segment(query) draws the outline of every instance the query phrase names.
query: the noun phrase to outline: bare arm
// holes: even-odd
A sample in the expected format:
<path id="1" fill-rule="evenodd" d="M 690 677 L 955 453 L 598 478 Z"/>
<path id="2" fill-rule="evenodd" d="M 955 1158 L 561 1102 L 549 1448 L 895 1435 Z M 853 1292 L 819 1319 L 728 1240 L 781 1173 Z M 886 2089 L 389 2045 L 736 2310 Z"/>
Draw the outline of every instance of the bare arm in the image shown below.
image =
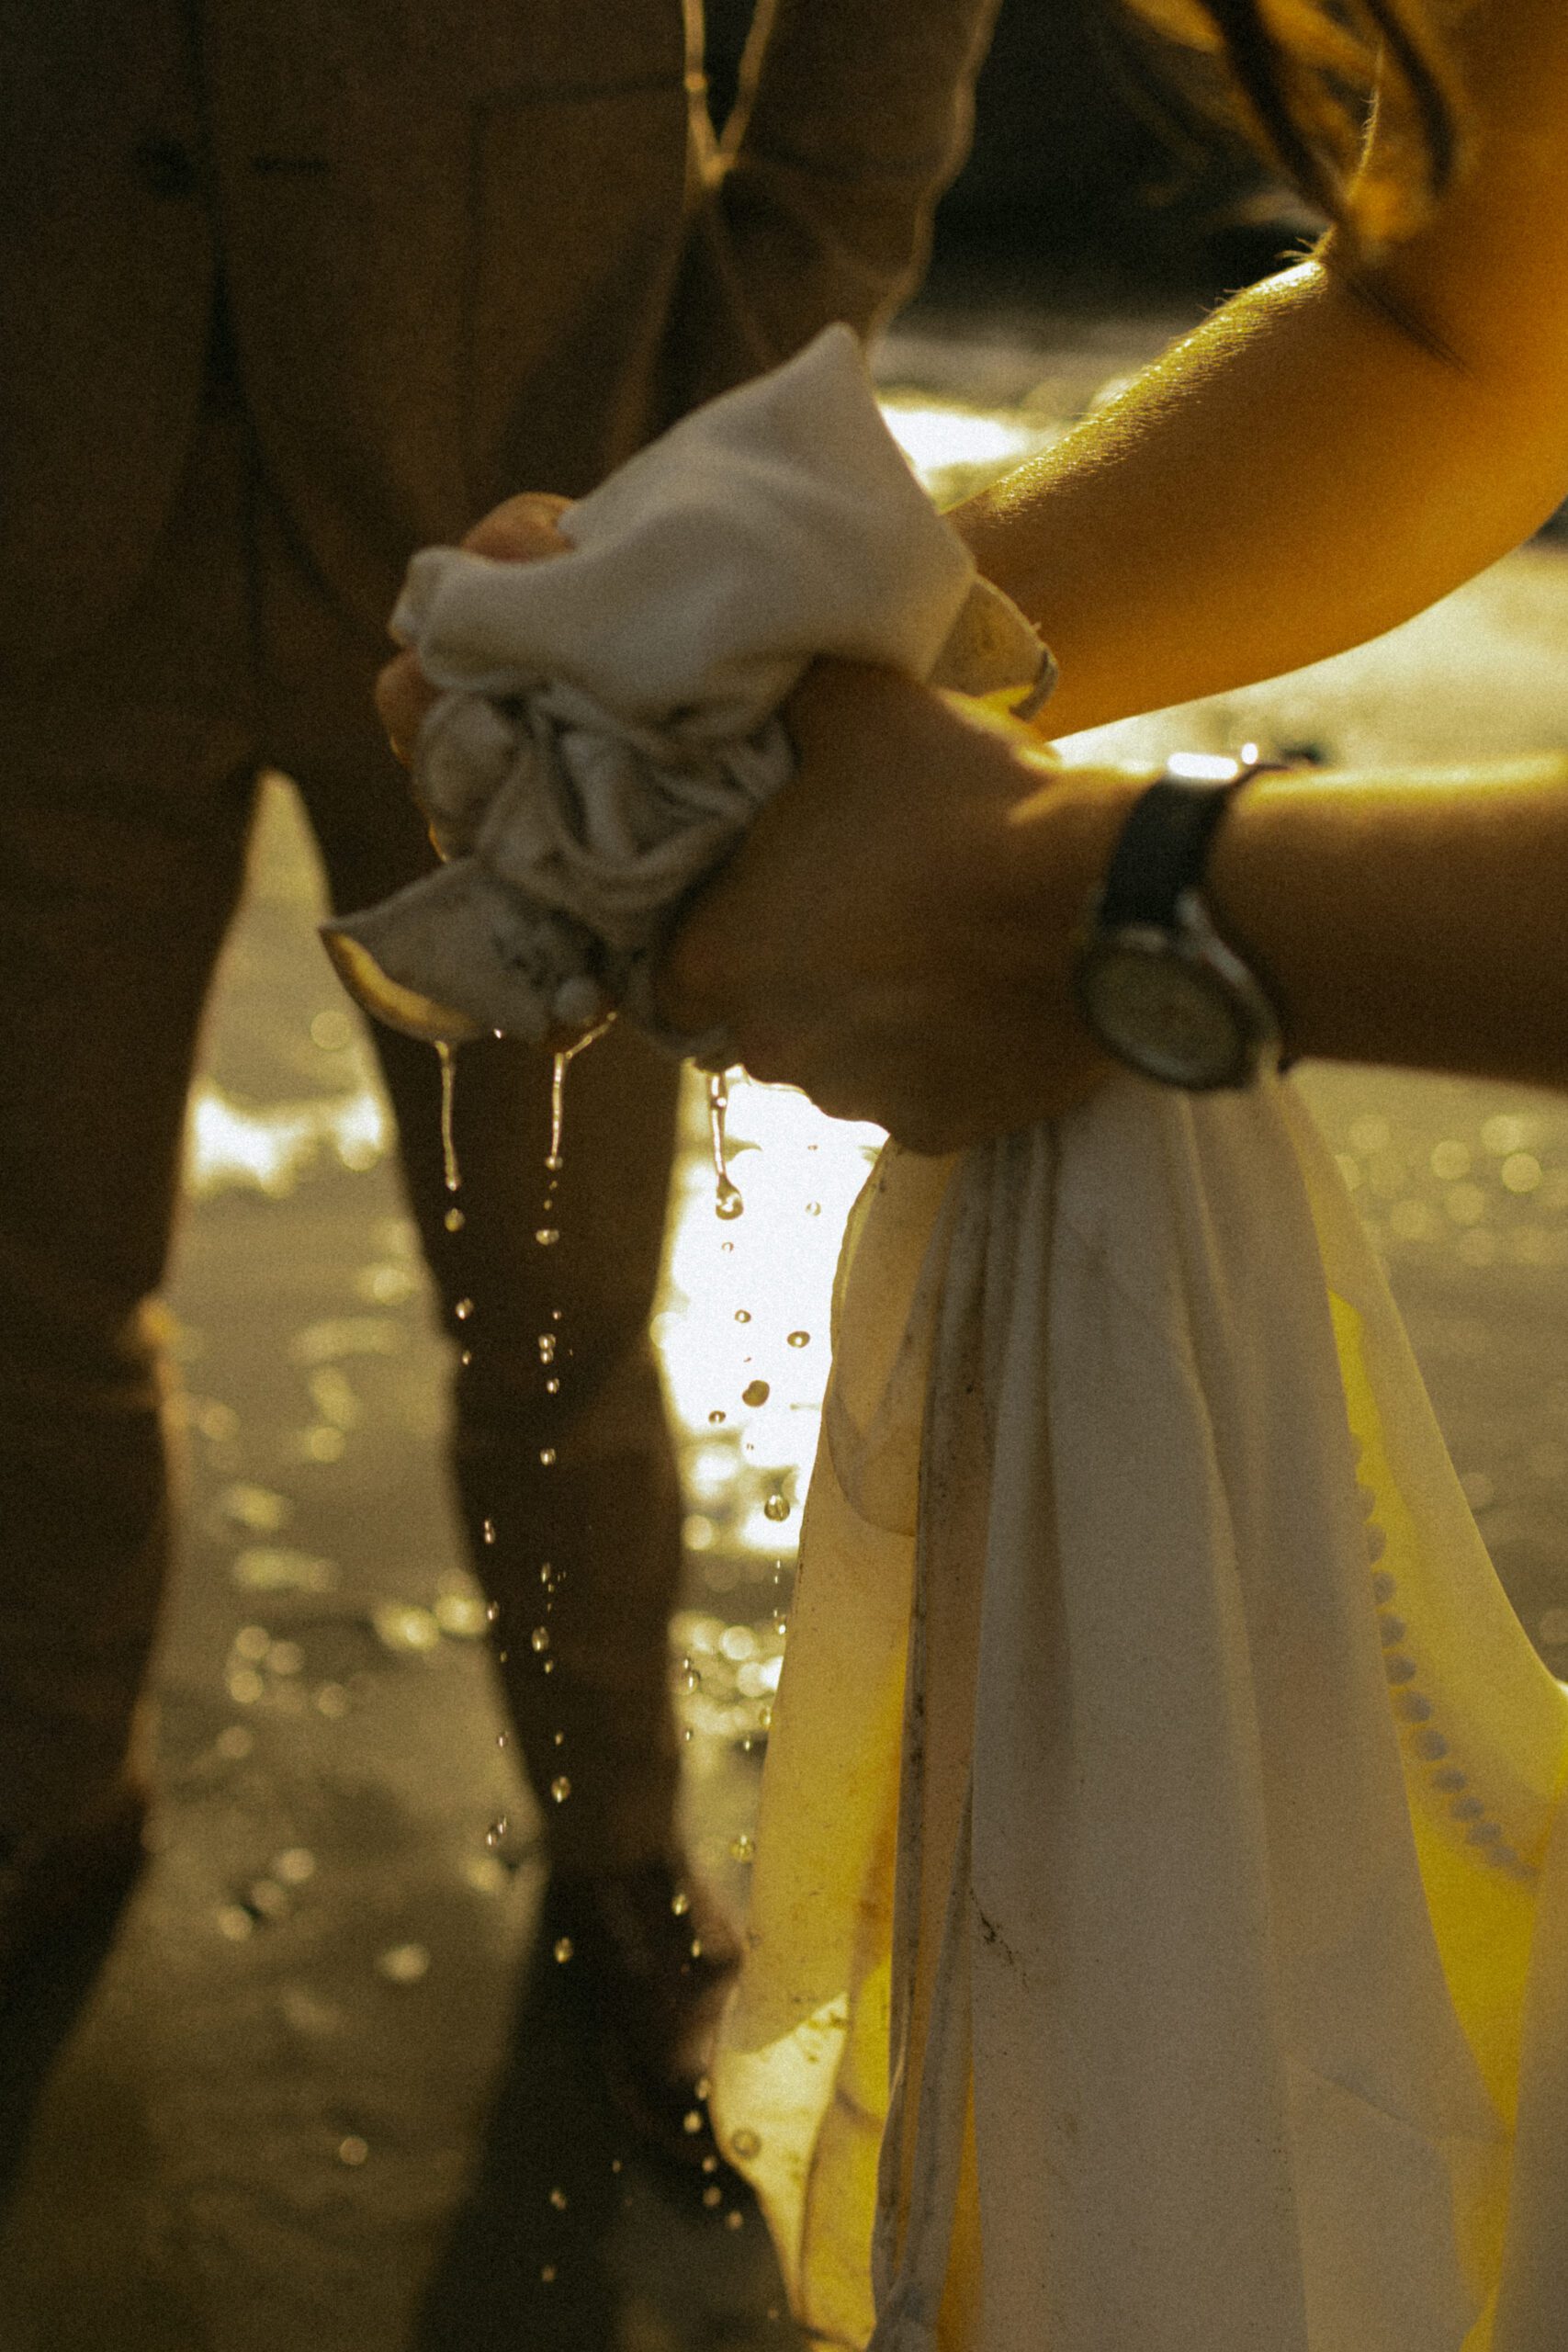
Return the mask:
<path id="1" fill-rule="evenodd" d="M 1477 0 L 1462 24 L 1461 62 L 1477 123 L 1474 164 L 1427 228 L 1404 245 L 1353 267 L 1332 239 L 1314 260 L 1235 299 L 1043 459 L 961 508 L 957 519 L 985 568 L 1025 606 L 1058 653 L 1063 681 L 1049 720 L 1060 734 L 1298 667 L 1386 629 L 1464 580 L 1529 535 L 1568 491 L 1568 10 L 1560 0 Z"/>
<path id="2" fill-rule="evenodd" d="M 1262 778 L 1246 790 L 1222 832 L 1212 871 L 1212 899 L 1221 929 L 1260 964 L 1277 988 L 1294 1049 L 1308 1055 L 1568 1087 L 1568 758 L 1559 755 L 1495 768 L 1300 780 Z"/>
<path id="3" fill-rule="evenodd" d="M 835 1114 L 874 1119 L 916 1148 L 944 1151 L 1060 1112 L 1087 1095 L 1111 1069 L 1077 1017 L 1069 985 L 1074 937 L 1132 799 L 1147 779 L 1141 771 L 1056 768 L 1040 748 L 892 675 L 823 662 L 795 694 L 789 711 L 803 759 L 799 775 L 762 813 L 731 865 L 701 895 L 668 954 L 660 987 L 664 1013 L 680 1029 L 728 1023 L 738 1057 L 758 1076 L 796 1083 Z M 1568 758 L 1557 756 L 1500 769 L 1258 779 L 1232 805 L 1212 865 L 1211 894 L 1220 931 L 1267 977 L 1295 1052 L 1568 1086 Z"/>
<path id="4" fill-rule="evenodd" d="M 973 83 L 987 40 L 997 0 L 761 0 L 748 52 L 739 101 L 721 148 L 711 154 L 692 229 L 685 274 L 666 339 L 671 415 L 786 357 L 831 320 L 843 320 L 866 334 L 908 294 L 924 262 L 931 209 L 968 148 Z"/>

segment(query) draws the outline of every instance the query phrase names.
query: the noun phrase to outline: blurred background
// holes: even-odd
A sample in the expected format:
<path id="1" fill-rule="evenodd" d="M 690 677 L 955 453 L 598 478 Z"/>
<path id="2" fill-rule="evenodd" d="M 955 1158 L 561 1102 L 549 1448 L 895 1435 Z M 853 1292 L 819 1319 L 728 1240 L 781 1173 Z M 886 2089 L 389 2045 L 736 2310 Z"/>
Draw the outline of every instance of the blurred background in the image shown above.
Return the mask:
<path id="1" fill-rule="evenodd" d="M 542 1873 L 528 1804 L 502 1747 L 490 1647 L 527 1629 L 491 1626 L 459 1557 L 437 1453 L 446 1353 L 389 1156 L 389 1123 L 359 1025 L 313 944 L 320 881 L 289 784 L 272 778 L 190 1111 L 184 1232 L 170 1301 L 186 1452 L 181 1576 L 162 1670 L 163 1757 L 155 1859 L 53 2081 L 0 2254 L 0 2352 L 253 2352 L 288 2338 L 318 2351 L 748 2352 L 793 2341 L 758 2216 L 728 2177 L 661 2174 L 605 2110 L 561 1992 L 566 1962 L 533 1946 Z M 1224 291 L 1276 266 L 1313 225 L 1220 132 L 1200 73 L 1157 81 L 1146 53 L 1096 31 L 1079 0 L 1007 0 L 978 96 L 975 154 L 941 209 L 931 279 L 877 355 L 889 422 L 938 497 L 952 497 L 1047 442 Z M 701 1864 L 744 1905 L 756 1790 L 786 1634 L 794 1543 L 828 1362 L 828 1299 L 838 1237 L 879 1137 L 824 1120 L 789 1092 L 736 1084 L 728 1126 L 742 1216 L 717 1218 L 701 1095 L 692 1095 L 657 1331 L 683 1453 L 688 1581 L 670 1654 L 686 1744 L 691 1842 Z M 1301 1080 L 1386 1260 L 1467 1493 L 1521 1616 L 1553 1669 L 1568 1674 L 1568 1102 L 1455 1082 L 1309 1068 Z M 1142 756 L 1240 742 L 1353 760 L 1511 753 L 1568 739 L 1568 562 L 1548 537 L 1380 644 L 1260 690 L 1108 730 L 1081 747 Z M 734 84 L 750 10 L 711 0 L 716 112 Z"/>

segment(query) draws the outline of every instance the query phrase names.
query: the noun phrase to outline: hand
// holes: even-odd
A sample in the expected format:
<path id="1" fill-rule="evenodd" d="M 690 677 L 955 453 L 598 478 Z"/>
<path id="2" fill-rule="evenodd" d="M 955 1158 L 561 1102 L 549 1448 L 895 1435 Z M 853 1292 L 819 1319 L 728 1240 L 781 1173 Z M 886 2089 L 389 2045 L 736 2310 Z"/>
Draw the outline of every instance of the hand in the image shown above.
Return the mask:
<path id="1" fill-rule="evenodd" d="M 1066 769 L 1023 729 L 880 670 L 828 661 L 816 664 L 785 709 L 800 759 L 799 774 L 762 812 L 729 864 L 699 892 L 666 953 L 657 982 L 660 1019 L 690 1035 L 721 1024 L 755 1078 L 797 1084 L 831 1114 L 875 1121 L 913 1149 L 942 1153 L 1068 1109 L 1112 1069 L 1080 1022 L 1068 989 L 1072 938 L 1145 771 Z"/>
<path id="2" fill-rule="evenodd" d="M 464 549 L 506 561 L 537 560 L 569 552 L 570 544 L 558 527 L 559 517 L 572 503 L 568 498 L 529 492 L 504 501 L 471 529 L 460 543 Z M 424 676 L 416 653 L 405 649 L 382 669 L 376 683 L 375 702 L 395 754 L 405 766 L 412 766 L 420 726 L 440 694 Z"/>

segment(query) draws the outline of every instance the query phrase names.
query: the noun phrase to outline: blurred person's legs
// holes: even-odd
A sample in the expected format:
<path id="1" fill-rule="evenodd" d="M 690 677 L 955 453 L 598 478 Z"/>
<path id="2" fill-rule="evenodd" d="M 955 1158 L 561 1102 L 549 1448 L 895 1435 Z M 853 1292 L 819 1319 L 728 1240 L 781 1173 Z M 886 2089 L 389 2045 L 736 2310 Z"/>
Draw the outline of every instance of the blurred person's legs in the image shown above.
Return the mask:
<path id="1" fill-rule="evenodd" d="M 170 1535 L 154 1302 L 175 1210 L 186 1095 L 209 977 L 240 888 L 255 774 L 271 763 L 299 777 L 340 906 L 384 896 L 432 860 L 423 828 L 375 723 L 368 695 L 384 641 L 321 589 L 269 497 L 244 421 L 221 403 L 205 424 L 175 512 L 133 602 L 100 640 L 0 698 L 0 1939 L 53 1920 L 51 1873 L 68 1891 L 102 1823 L 123 1834 L 133 1731 L 155 1632 Z M 446 1230 L 436 1057 L 385 1034 L 377 1038 L 403 1140 L 409 1193 L 454 1333 L 457 1301 L 472 1298 L 457 1393 L 454 1467 L 477 1569 L 498 1604 L 507 1695 L 558 1876 L 635 2054 L 651 2073 L 682 2074 L 729 1949 L 719 1921 L 694 1963 L 690 1920 L 675 1914 L 677 1747 L 668 1688 L 665 1634 L 680 1560 L 680 1495 L 647 1324 L 660 1253 L 678 1073 L 634 1037 L 611 1035 L 572 1066 L 554 1249 L 536 1244 L 550 1114 L 547 1058 L 493 1042 L 463 1052 L 456 1103 L 465 1226 Z M 550 1373 L 540 1363 L 539 1333 L 558 1340 Z"/>
<path id="2" fill-rule="evenodd" d="M 164 540 L 130 605 L 95 642 L 0 689 L 0 1966 L 23 1944 L 58 1928 L 123 1875 L 144 1791 L 136 1732 L 171 1535 L 154 1296 L 163 1276 L 177 1192 L 187 1084 L 210 973 L 241 886 L 256 761 L 247 689 L 251 609 L 241 548 L 243 492 L 230 419 L 205 426 Z"/>

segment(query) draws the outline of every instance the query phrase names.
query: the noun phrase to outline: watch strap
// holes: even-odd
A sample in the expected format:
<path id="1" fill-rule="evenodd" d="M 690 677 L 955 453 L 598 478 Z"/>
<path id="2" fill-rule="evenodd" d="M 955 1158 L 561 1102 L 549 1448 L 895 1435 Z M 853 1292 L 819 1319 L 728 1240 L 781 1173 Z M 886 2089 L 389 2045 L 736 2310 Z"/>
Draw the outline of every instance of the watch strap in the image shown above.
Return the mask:
<path id="1" fill-rule="evenodd" d="M 1146 787 L 1128 813 L 1109 867 L 1096 914 L 1097 924 L 1107 931 L 1134 924 L 1172 929 L 1179 897 L 1201 882 L 1210 846 L 1234 792 L 1258 770 L 1247 764 L 1229 776 L 1196 778 L 1165 774 Z"/>

